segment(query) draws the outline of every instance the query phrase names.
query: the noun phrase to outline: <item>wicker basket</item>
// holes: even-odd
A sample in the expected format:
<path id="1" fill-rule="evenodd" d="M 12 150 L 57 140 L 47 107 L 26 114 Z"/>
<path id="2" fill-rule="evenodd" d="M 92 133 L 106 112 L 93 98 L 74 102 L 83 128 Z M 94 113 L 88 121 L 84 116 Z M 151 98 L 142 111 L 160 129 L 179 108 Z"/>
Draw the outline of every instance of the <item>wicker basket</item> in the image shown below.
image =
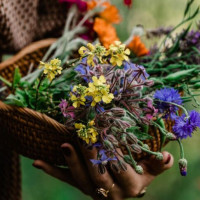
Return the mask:
<path id="1" fill-rule="evenodd" d="M 1 138 L 0 142 L 3 147 L 3 151 L 13 151 L 17 153 L 32 159 L 41 159 L 50 163 L 57 165 L 65 165 L 65 163 L 62 152 L 60 147 L 62 143 L 69 142 L 73 141 L 72 135 L 73 136 L 67 128 L 53 119 L 45 115 L 32 110 L 27 108 L 21 108 L 13 106 L 6 105 L 2 102 L 0 102 L 0 128 L 1 126 L 0 134 Z M 4 62 L 0 64 L 0 74 L 5 78 L 10 81 L 12 81 L 13 74 L 15 66 L 19 67 L 22 74 L 26 75 L 29 68 L 30 64 L 35 68 L 44 55 L 49 46 L 56 40 L 54 39 L 48 39 L 41 41 L 37 42 L 30 45 L 24 49 L 11 59 Z M 152 150 L 156 151 L 160 150 L 160 135 L 159 131 L 152 127 L 150 127 L 150 133 L 154 138 L 154 140 L 147 140 L 146 142 Z M 138 160 L 143 158 L 147 155 L 143 152 L 142 154 L 133 155 Z M 11 186 L 13 191 L 20 189 L 20 184 L 17 186 Z M 6 192 L 10 193 L 9 188 L 5 189 L 8 185 L 5 185 L 0 188 L 4 188 L 5 194 Z M 20 199 L 20 194 L 14 198 L 5 198 L 10 200 L 16 200 Z M 4 173 L 2 173 L 0 178 L 6 179 Z M 15 167 L 19 172 L 19 164 Z M 15 160 L 18 160 L 15 153 Z M 5 163 L 9 162 L 5 159 Z M 14 156 L 9 158 L 14 159 Z M 18 178 L 20 181 L 20 174 Z M 12 171 L 13 173 L 16 171 Z M 0 200 L 2 199 L 0 196 Z"/>

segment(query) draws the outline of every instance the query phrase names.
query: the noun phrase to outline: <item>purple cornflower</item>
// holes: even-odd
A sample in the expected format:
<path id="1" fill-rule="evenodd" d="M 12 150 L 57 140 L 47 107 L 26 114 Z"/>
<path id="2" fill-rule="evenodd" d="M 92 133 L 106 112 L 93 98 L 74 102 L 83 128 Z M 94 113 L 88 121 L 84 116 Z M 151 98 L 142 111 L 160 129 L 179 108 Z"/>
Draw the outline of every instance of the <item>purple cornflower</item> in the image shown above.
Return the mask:
<path id="1" fill-rule="evenodd" d="M 132 77 L 136 79 L 134 80 L 137 80 L 142 79 L 143 81 L 147 79 L 149 76 L 149 74 L 148 74 L 143 66 L 134 64 L 132 63 L 125 62 L 124 67 L 125 71 L 130 70 L 128 69 L 132 69 L 133 70 Z"/>
<path id="2" fill-rule="evenodd" d="M 59 108 L 60 108 L 62 113 L 64 117 L 69 117 L 74 118 L 75 117 L 74 110 L 75 108 L 72 106 L 68 106 L 68 102 L 66 100 L 62 99 L 61 103 L 59 104 Z"/>
<path id="3" fill-rule="evenodd" d="M 91 159 L 89 160 L 94 164 L 92 165 L 97 165 L 101 164 L 105 166 L 108 162 L 113 160 L 117 160 L 117 158 L 116 157 L 112 158 L 107 157 L 107 156 L 104 149 L 102 149 L 99 151 L 100 157 L 100 159 L 99 160 Z"/>
<path id="4" fill-rule="evenodd" d="M 154 98 L 159 101 L 156 101 L 156 106 L 159 110 L 160 113 L 165 113 L 164 118 L 166 118 L 170 117 L 171 119 L 175 119 L 176 117 L 176 111 L 178 111 L 178 107 L 169 103 L 164 103 L 167 102 L 171 102 L 180 105 L 182 104 L 182 100 L 180 95 L 177 90 L 176 90 L 173 88 L 162 88 L 164 89 L 157 90 L 154 95 Z M 163 101 L 165 102 L 160 102 L 159 100 Z"/>
<path id="5" fill-rule="evenodd" d="M 199 113 L 195 111 L 191 111 L 189 114 L 189 118 L 187 119 L 185 114 L 184 113 L 181 117 L 177 117 L 175 120 L 175 125 L 173 126 L 173 130 L 177 137 L 183 139 L 183 138 L 192 137 L 192 133 L 198 126 L 200 129 L 200 113 Z"/>

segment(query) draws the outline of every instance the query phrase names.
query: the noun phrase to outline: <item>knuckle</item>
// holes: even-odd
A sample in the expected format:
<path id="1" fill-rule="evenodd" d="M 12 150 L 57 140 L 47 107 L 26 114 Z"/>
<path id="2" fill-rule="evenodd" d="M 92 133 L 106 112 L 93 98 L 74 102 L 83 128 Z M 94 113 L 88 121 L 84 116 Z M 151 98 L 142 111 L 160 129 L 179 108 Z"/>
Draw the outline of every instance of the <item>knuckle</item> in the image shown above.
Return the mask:
<path id="1" fill-rule="evenodd" d="M 140 193 L 140 192 L 139 188 L 130 188 L 127 192 L 126 196 L 129 197 L 137 197 Z"/>
<path id="2" fill-rule="evenodd" d="M 95 183 L 99 186 L 105 186 L 105 183 L 107 185 L 108 180 L 105 176 L 101 175 L 100 176 L 96 176 L 95 181 Z"/>

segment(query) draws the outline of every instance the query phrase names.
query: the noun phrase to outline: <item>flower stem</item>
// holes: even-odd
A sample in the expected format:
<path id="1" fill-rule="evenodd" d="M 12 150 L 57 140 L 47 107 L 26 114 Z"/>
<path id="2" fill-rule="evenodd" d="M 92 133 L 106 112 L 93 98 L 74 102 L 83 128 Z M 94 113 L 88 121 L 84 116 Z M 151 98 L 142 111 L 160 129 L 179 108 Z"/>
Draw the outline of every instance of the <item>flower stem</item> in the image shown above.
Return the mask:
<path id="1" fill-rule="evenodd" d="M 129 154 L 131 161 L 132 164 L 134 168 L 136 168 L 137 164 L 135 160 L 133 159 L 131 151 L 129 146 L 127 145 L 126 144 L 126 148 Z"/>
<path id="2" fill-rule="evenodd" d="M 158 101 L 170 104 L 174 105 L 180 108 L 184 111 L 185 114 L 187 119 L 189 118 L 189 115 L 186 109 L 182 106 L 178 104 L 172 102 L 164 101 L 156 99 Z"/>
<path id="3" fill-rule="evenodd" d="M 184 150 L 182 142 L 181 143 L 180 139 L 177 139 L 178 145 L 179 143 L 180 151 L 180 155 L 181 159 L 184 158 Z"/>
<path id="4" fill-rule="evenodd" d="M 39 81 L 36 91 L 36 97 L 35 101 L 36 99 L 35 106 L 35 110 L 37 110 L 37 102 L 39 93 L 39 89 L 42 82 L 45 76 L 44 75 L 43 73 Z"/>

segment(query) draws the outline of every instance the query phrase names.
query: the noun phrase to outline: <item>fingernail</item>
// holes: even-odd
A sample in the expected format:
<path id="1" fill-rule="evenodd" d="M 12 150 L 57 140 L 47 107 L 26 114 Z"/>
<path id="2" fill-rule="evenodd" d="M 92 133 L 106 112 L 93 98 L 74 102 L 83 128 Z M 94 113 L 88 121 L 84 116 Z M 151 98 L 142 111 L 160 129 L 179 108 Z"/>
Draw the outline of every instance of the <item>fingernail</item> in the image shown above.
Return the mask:
<path id="1" fill-rule="evenodd" d="M 165 164 L 168 164 L 169 163 L 171 159 L 171 155 L 169 153 L 166 161 Z"/>
<path id="2" fill-rule="evenodd" d="M 62 147 L 62 150 L 65 156 L 69 157 L 71 154 L 71 153 L 70 149 L 66 147 Z"/>
<path id="3" fill-rule="evenodd" d="M 32 166 L 38 169 L 42 169 L 42 168 L 34 163 L 33 162 Z"/>

